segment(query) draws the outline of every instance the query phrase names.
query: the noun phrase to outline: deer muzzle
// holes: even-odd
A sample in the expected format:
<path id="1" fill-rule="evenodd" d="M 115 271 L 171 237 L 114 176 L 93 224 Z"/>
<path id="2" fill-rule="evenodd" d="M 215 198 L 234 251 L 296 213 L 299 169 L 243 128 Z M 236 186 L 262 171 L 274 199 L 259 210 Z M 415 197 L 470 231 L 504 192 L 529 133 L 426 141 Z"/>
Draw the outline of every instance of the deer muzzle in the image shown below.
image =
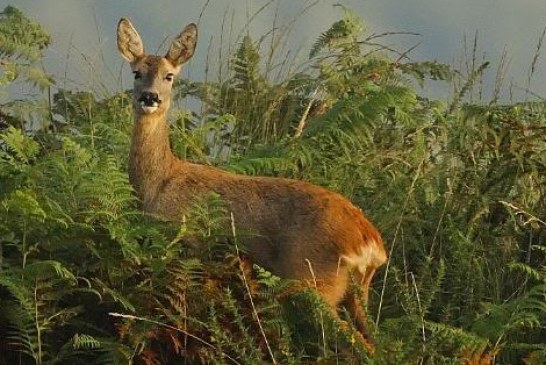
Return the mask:
<path id="1" fill-rule="evenodd" d="M 139 98 L 138 99 L 138 103 L 143 112 L 147 114 L 154 113 L 152 112 L 156 111 L 161 103 L 158 93 L 150 92 L 143 92 Z"/>

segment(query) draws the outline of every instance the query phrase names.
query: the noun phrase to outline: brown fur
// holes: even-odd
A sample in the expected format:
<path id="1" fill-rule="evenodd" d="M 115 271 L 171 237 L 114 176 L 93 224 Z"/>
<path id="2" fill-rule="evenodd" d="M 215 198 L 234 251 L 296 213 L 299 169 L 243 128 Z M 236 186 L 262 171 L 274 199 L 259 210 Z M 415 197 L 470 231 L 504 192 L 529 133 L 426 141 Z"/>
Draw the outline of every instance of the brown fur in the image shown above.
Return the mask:
<path id="1" fill-rule="evenodd" d="M 141 77 L 135 81 L 134 94 L 135 122 L 131 146 L 129 176 L 145 211 L 168 220 L 180 220 L 185 211 L 199 197 L 209 192 L 218 193 L 233 214 L 237 228 L 246 235 L 243 240 L 253 260 L 281 277 L 297 279 L 316 287 L 335 314 L 337 306 L 343 301 L 355 319 L 357 327 L 369 343 L 365 314 L 355 293 L 349 290 L 349 275 L 352 271 L 360 282 L 366 301 L 371 280 L 376 269 L 385 262 L 387 257 L 380 234 L 360 210 L 340 195 L 306 182 L 281 178 L 241 176 L 212 167 L 190 163 L 175 157 L 170 148 L 166 114 L 169 107 L 172 83 L 164 75 L 178 73 L 183 63 L 193 55 L 198 32 L 194 25 L 187 26 L 174 42 L 166 57 L 147 56 L 136 31 L 128 20 L 122 18 L 118 27 L 118 47 L 123 56 L 129 61 L 133 70 L 139 72 Z M 146 112 L 140 107 L 139 98 L 145 92 L 158 93 L 160 101 L 156 111 Z M 363 258 L 357 264 L 349 258 Z"/>

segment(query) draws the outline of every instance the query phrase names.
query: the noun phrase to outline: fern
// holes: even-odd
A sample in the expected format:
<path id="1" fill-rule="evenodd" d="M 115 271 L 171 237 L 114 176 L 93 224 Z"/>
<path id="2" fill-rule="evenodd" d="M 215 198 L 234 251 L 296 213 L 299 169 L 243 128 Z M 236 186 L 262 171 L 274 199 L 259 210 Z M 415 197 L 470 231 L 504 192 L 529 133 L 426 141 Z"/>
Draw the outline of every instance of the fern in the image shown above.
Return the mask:
<path id="1" fill-rule="evenodd" d="M 8 5 L 1 14 L 0 23 L 0 44 L 2 45 L 0 49 L 0 55 L 7 56 L 23 57 L 29 60 L 36 60 L 41 57 L 41 50 L 45 48 L 50 44 L 51 40 L 50 36 L 43 31 L 41 25 L 26 18 L 22 12 L 16 8 Z"/>
<path id="2" fill-rule="evenodd" d="M 188 229 L 190 234 L 194 234 L 200 237 L 210 237 L 215 236 L 224 231 L 228 226 L 228 211 L 226 206 L 219 195 L 213 192 L 201 197 L 189 208 L 186 214 L 186 218 L 189 224 Z"/>
<path id="3" fill-rule="evenodd" d="M 533 287 L 524 295 L 501 304 L 490 306 L 472 325 L 472 331 L 490 339 L 493 343 L 498 344 L 508 335 L 529 328 L 541 327 L 546 314 L 546 284 L 541 284 Z"/>
<path id="4" fill-rule="evenodd" d="M 44 30 L 40 24 L 30 20 L 18 9 L 11 6 L 7 6 L 0 15 L 0 55 L 4 60 L 0 65 L 0 69 L 5 74 L 0 79 L 0 85 L 12 82 L 22 74 L 26 82 L 28 82 L 43 89 L 53 84 L 53 79 L 40 68 L 31 65 L 42 57 L 42 50 L 51 44 L 51 37 Z M 22 60 L 27 61 L 24 64 Z"/>
<path id="5" fill-rule="evenodd" d="M 12 300 L 6 299 L 4 309 L 0 314 L 7 323 L 10 329 L 7 334 L 10 344 L 35 360 L 36 364 L 41 364 L 47 359 L 53 357 L 46 345 L 46 338 L 56 326 L 61 326 L 80 312 L 78 308 L 57 306 L 58 302 L 67 291 L 76 284 L 74 275 L 68 269 L 58 262 L 50 260 L 31 263 L 23 267 L 20 272 L 22 279 L 16 279 L 7 275 L 0 275 L 0 286 L 9 290 Z M 25 290 L 17 289 L 17 285 L 21 286 Z M 57 288 L 63 288 L 58 292 Z"/>
<path id="6" fill-rule="evenodd" d="M 21 226 L 22 230 L 30 222 L 43 222 L 46 217 L 46 213 L 36 198 L 35 193 L 31 190 L 15 190 L 2 201 L 2 206 L 6 215 L 10 215 L 15 218 L 18 217 L 22 219 Z"/>
<path id="7" fill-rule="evenodd" d="M 8 324 L 6 334 L 6 341 L 19 352 L 34 360 L 37 363 L 41 363 L 43 355 L 39 352 L 39 348 L 38 340 L 34 318 L 31 317 L 32 312 L 28 312 L 15 303 L 6 302 L 3 305 L 2 315 Z"/>
<path id="8" fill-rule="evenodd" d="M 259 92 L 262 81 L 259 75 L 260 71 L 259 67 L 260 55 L 257 48 L 253 43 L 251 37 L 247 35 L 243 37 L 238 49 L 232 61 L 232 68 L 234 72 L 235 87 L 244 88 L 252 92 Z"/>
<path id="9" fill-rule="evenodd" d="M 362 21 L 352 12 L 345 6 L 337 5 L 343 7 L 343 15 L 341 20 L 335 22 L 326 32 L 322 33 L 315 43 L 313 45 L 309 54 L 309 58 L 313 58 L 322 50 L 327 47 L 337 46 L 335 45 L 349 46 L 353 47 L 358 35 L 363 31 Z"/>
<path id="10" fill-rule="evenodd" d="M 483 74 L 485 70 L 489 67 L 489 62 L 484 62 L 475 70 L 473 70 L 463 85 L 455 96 L 452 102 L 447 111 L 448 114 L 454 112 L 459 105 L 461 101 Z"/>
<path id="11" fill-rule="evenodd" d="M 39 151 L 39 147 L 38 143 L 28 136 L 24 134 L 22 130 L 10 127 L 0 135 L 0 140 L 7 150 L 7 151 L 0 149 L 0 162 L 4 164 L 9 164 L 10 167 L 15 168 L 20 168 L 21 165 L 28 165 L 37 155 Z"/>
<path id="12" fill-rule="evenodd" d="M 399 66 L 401 71 L 408 74 L 412 75 L 414 79 L 418 81 L 421 86 L 423 86 L 425 80 L 429 79 L 436 81 L 448 81 L 452 80 L 455 75 L 455 73 L 450 66 L 433 61 L 426 61 L 422 62 L 415 62 L 402 64 Z"/>

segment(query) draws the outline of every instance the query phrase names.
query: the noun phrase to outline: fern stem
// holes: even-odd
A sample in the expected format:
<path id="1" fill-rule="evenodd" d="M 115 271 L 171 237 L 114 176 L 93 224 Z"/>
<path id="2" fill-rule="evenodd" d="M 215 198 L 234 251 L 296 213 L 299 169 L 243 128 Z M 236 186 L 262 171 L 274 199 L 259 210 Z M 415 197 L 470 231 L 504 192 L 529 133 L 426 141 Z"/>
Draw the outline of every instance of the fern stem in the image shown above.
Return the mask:
<path id="1" fill-rule="evenodd" d="M 22 251 L 23 255 L 22 260 L 22 267 L 23 271 L 21 275 L 23 276 L 26 265 L 27 256 L 29 252 L 27 252 L 27 221 L 25 218 L 23 226 L 22 239 Z"/>
<path id="2" fill-rule="evenodd" d="M 303 132 L 303 130 L 306 124 L 309 112 L 315 100 L 315 95 L 317 94 L 318 88 L 313 92 L 313 93 L 309 102 L 304 111 L 300 120 L 299 121 L 296 131 L 294 135 L 294 138 L 299 138 Z"/>
<path id="3" fill-rule="evenodd" d="M 423 350 L 425 350 L 426 338 L 425 326 L 424 313 L 421 302 L 419 292 L 415 278 L 415 277 L 412 271 L 410 274 L 412 280 L 412 284 L 414 288 L 417 302 L 419 311 L 421 316 L 421 328 L 423 344 Z"/>
<path id="4" fill-rule="evenodd" d="M 445 199 L 441 214 L 440 215 L 436 229 L 432 242 L 429 252 L 429 257 L 433 258 L 434 251 L 436 247 L 436 245 L 438 241 L 438 237 L 441 227 L 441 225 L 444 219 L 447 208 L 449 202 L 449 198 L 453 193 L 450 191 L 444 195 Z"/>
<path id="5" fill-rule="evenodd" d="M 36 363 L 37 365 L 41 365 L 42 363 L 42 348 L 41 331 L 39 323 L 38 294 L 37 292 L 38 288 L 38 284 L 36 279 L 35 281 L 34 294 L 35 326 L 37 333 L 37 337 L 38 355 L 36 359 Z"/>
<path id="6" fill-rule="evenodd" d="M 326 357 L 326 342 L 325 335 L 324 322 L 324 318 L 322 312 L 323 311 L 319 311 L 321 326 L 321 330 L 323 346 L 323 352 Z M 316 278 L 311 262 L 306 258 L 305 260 L 307 263 L 309 267 L 310 272 L 313 279 L 315 289 L 318 293 L 318 288 Z M 338 263 L 339 265 L 339 261 L 338 259 Z"/>

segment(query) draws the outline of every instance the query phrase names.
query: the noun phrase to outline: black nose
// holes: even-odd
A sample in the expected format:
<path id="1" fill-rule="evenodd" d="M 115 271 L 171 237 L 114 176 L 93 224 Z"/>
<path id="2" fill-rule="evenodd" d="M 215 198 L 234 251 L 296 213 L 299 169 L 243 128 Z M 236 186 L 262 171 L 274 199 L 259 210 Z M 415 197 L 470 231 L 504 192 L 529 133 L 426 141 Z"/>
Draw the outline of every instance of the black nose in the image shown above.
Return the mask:
<path id="1" fill-rule="evenodd" d="M 152 106 L 156 105 L 160 103 L 159 96 L 157 93 L 151 92 L 143 92 L 138 100 L 140 103 L 144 103 L 145 106 Z"/>

